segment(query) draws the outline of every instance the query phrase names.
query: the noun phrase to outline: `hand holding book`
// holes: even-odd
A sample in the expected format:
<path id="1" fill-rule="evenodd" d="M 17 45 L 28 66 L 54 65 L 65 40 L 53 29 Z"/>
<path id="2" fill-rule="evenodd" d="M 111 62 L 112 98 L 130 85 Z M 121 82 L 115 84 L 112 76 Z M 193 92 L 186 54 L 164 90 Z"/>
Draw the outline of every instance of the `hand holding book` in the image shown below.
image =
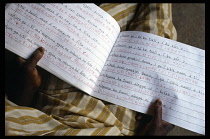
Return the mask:
<path id="1" fill-rule="evenodd" d="M 6 73 L 5 77 L 7 78 L 6 83 L 6 91 L 7 95 L 11 101 L 15 102 L 17 105 L 24 106 L 31 106 L 32 104 L 33 98 L 39 87 L 41 85 L 42 79 L 40 71 L 36 68 L 36 66 L 39 60 L 43 57 L 44 53 L 44 48 L 42 47 L 40 47 L 32 53 L 32 55 L 27 59 L 26 60 L 20 57 L 17 57 L 17 59 L 14 64 L 16 65 L 15 67 L 8 71 L 6 71 Z"/>

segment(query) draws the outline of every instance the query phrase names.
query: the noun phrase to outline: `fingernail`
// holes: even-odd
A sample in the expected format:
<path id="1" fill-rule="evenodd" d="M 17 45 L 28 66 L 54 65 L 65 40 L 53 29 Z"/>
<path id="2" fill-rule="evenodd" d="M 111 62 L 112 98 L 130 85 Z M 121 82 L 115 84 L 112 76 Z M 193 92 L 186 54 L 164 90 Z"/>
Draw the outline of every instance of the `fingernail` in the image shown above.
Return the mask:
<path id="1" fill-rule="evenodd" d="M 157 99 L 159 100 L 156 100 L 156 104 L 159 105 L 163 104 L 162 103 L 161 100 Z"/>
<path id="2" fill-rule="evenodd" d="M 43 47 L 39 47 L 38 50 L 42 53 L 43 53 L 45 49 Z"/>
<path id="3" fill-rule="evenodd" d="M 138 116 L 136 116 L 136 120 L 139 120 L 143 117 L 140 115 Z"/>

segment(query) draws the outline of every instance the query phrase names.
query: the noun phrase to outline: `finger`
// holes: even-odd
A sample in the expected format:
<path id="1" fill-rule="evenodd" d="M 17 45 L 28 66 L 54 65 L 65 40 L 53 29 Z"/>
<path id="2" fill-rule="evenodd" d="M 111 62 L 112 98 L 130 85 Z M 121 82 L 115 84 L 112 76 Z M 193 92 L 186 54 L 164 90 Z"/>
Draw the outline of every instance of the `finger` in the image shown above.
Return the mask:
<path id="1" fill-rule="evenodd" d="M 18 70 L 23 69 L 21 68 L 25 65 L 23 64 L 27 61 L 25 59 L 19 56 L 16 56 L 15 61 L 13 66 Z"/>
<path id="2" fill-rule="evenodd" d="M 164 120 L 163 126 L 165 130 L 169 132 L 170 131 L 176 126 L 174 125 L 169 123 L 165 121 Z"/>
<path id="3" fill-rule="evenodd" d="M 161 124 L 162 120 L 162 103 L 160 99 L 157 99 L 155 102 L 154 110 L 153 117 L 154 115 L 153 120 L 157 125 Z"/>
<path id="4" fill-rule="evenodd" d="M 142 119 L 142 115 L 136 115 L 135 119 L 137 120 L 137 121 Z"/>
<path id="5" fill-rule="evenodd" d="M 164 134 L 168 134 L 169 132 L 173 130 L 174 126 L 174 125 L 171 124 L 166 122 L 166 123 L 163 124 L 163 128 Z"/>
<path id="6" fill-rule="evenodd" d="M 137 112 L 135 118 L 136 120 L 140 120 L 142 118 L 144 114 L 139 112 Z"/>
<path id="7" fill-rule="evenodd" d="M 26 62 L 26 60 L 21 57 L 19 57 L 17 58 L 18 64 L 22 64 Z"/>
<path id="8" fill-rule="evenodd" d="M 44 48 L 43 47 L 39 47 L 39 48 L 35 50 L 31 56 L 30 56 L 26 62 L 26 65 L 25 65 L 27 68 L 27 70 L 34 70 L 38 62 L 42 57 L 44 53 Z"/>

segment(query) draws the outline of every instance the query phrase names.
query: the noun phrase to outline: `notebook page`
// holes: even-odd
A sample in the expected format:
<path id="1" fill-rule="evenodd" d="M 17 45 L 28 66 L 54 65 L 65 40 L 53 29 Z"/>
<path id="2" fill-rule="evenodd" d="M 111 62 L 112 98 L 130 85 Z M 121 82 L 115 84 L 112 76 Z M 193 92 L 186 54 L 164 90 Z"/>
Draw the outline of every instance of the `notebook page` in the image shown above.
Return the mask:
<path id="1" fill-rule="evenodd" d="M 205 134 L 205 51 L 185 44 L 147 33 L 134 31 L 125 31 L 120 33 L 118 38 L 102 71 L 97 83 L 97 87 L 92 94 L 94 96 L 122 106 L 141 112 L 151 114 L 148 110 L 150 104 L 157 99 L 161 99 L 163 103 L 163 120 L 187 129 L 201 134 Z"/>
<path id="2" fill-rule="evenodd" d="M 37 48 L 41 46 L 45 48 L 45 53 L 42 59 L 38 63 L 38 65 L 52 73 L 58 77 L 88 93 L 92 90 L 102 68 L 120 31 L 120 27 L 117 23 L 111 16 L 94 4 L 49 4 L 43 3 L 36 4 L 32 3 L 28 4 L 22 4 L 16 3 L 7 5 L 5 12 L 5 47 L 9 50 L 25 58 L 26 58 Z"/>

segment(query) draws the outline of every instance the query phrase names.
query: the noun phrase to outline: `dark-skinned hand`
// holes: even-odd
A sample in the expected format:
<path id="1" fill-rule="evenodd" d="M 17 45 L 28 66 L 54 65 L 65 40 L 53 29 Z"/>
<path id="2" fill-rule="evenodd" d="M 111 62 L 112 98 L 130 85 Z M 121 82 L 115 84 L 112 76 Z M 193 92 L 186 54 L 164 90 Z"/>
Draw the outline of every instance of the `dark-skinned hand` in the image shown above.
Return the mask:
<path id="1" fill-rule="evenodd" d="M 164 136 L 168 134 L 174 127 L 175 126 L 167 122 L 162 120 L 162 104 L 161 100 L 157 99 L 154 103 L 153 108 L 153 116 L 152 118 L 147 115 L 141 114 L 136 116 L 136 119 L 138 123 L 137 130 L 137 135 L 156 136 Z"/>
<path id="2" fill-rule="evenodd" d="M 42 47 L 40 47 L 34 51 L 30 57 L 26 60 L 20 57 L 18 57 L 16 62 L 12 66 L 12 72 L 7 71 L 8 74 L 4 75 L 6 76 L 6 93 L 8 97 L 8 99 L 17 104 L 23 106 L 29 106 L 31 105 L 34 94 L 37 90 L 38 88 L 41 84 L 41 75 L 39 71 L 37 70 L 36 66 L 38 62 L 42 57 L 44 53 L 44 48 Z"/>

